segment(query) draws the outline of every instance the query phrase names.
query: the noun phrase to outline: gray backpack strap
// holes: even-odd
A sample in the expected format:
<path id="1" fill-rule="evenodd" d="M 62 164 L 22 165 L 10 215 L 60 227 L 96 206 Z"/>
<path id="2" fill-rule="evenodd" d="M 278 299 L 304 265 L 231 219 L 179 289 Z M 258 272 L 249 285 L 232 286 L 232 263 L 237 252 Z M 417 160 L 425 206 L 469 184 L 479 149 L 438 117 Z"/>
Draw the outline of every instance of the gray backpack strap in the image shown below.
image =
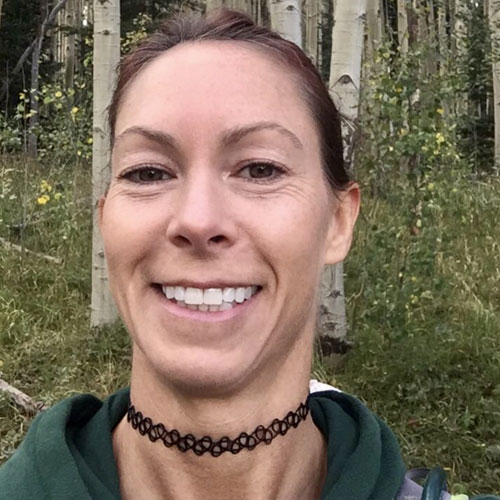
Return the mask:
<path id="1" fill-rule="evenodd" d="M 412 469 L 406 474 L 401 488 L 397 495 L 396 500 L 421 500 L 423 491 L 423 487 L 418 484 L 415 480 L 418 479 L 425 479 L 429 469 Z M 441 500 L 450 500 L 451 498 L 450 494 L 443 491 L 441 496 Z"/>

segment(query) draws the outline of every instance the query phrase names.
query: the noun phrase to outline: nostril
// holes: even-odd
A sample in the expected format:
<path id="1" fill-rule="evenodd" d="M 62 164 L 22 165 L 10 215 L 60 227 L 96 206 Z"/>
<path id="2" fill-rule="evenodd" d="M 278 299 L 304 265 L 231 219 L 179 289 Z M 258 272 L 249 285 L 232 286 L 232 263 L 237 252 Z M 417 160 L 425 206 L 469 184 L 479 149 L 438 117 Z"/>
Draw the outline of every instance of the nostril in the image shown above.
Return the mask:
<path id="1" fill-rule="evenodd" d="M 218 235 L 211 238 L 210 239 L 211 242 L 216 243 L 220 243 L 224 241 L 225 239 L 226 238 L 222 235 Z"/>
<path id="2" fill-rule="evenodd" d="M 189 239 L 181 235 L 177 235 L 175 238 L 176 241 L 178 245 L 183 246 L 188 246 L 191 244 Z"/>

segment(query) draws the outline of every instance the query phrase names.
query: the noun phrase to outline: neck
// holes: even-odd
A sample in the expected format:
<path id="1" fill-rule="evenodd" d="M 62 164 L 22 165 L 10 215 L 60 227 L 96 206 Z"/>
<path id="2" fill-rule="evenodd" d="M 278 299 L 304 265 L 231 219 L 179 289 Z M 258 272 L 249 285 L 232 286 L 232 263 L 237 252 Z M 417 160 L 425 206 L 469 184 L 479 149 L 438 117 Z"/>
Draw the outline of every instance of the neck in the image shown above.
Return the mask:
<path id="1" fill-rule="evenodd" d="M 237 455 L 225 454 L 215 458 L 211 456 L 197 456 L 191 453 L 182 453 L 177 450 L 164 448 L 137 433 L 131 434 L 127 423 L 122 422 L 116 432 L 114 442 L 120 476 L 122 496 L 124 500 L 143 498 L 150 500 L 199 500 L 209 498 L 224 500 L 238 498 L 242 500 L 311 500 L 319 498 L 326 471 L 325 467 L 325 446 L 310 417 L 303 425 L 281 439 L 276 439 L 269 446 L 264 445 L 251 451 L 243 451 Z"/>
<path id="2" fill-rule="evenodd" d="M 216 458 L 209 455 L 197 456 L 190 451 L 183 453 L 175 448 L 166 448 L 161 441 L 153 442 L 133 429 L 125 417 L 114 431 L 113 441 L 123 499 L 144 498 L 151 500 L 199 500 L 207 498 L 253 500 L 311 500 L 319 498 L 326 471 L 326 446 L 322 436 L 309 415 L 297 428 L 291 428 L 285 436 L 278 436 L 268 445 L 262 444 L 251 450 L 243 450 L 236 455 L 225 453 Z M 280 380 L 279 376 L 269 377 L 264 387 L 238 390 L 230 397 L 197 398 L 186 396 L 168 386 L 158 387 L 158 377 L 140 369 L 140 364 L 134 366 L 131 387 L 131 399 L 136 408 L 155 423 L 162 423 L 169 429 L 175 428 L 183 434 L 191 433 L 197 437 L 208 435 L 215 439 L 225 436 L 235 439 L 242 431 L 250 433 L 259 425 L 266 427 L 276 418 L 281 419 L 290 411 L 294 411 L 307 398 L 309 373 L 300 374 L 286 380 Z M 308 366 L 301 363 L 294 366 Z M 139 357 L 134 354 L 134 362 Z"/>

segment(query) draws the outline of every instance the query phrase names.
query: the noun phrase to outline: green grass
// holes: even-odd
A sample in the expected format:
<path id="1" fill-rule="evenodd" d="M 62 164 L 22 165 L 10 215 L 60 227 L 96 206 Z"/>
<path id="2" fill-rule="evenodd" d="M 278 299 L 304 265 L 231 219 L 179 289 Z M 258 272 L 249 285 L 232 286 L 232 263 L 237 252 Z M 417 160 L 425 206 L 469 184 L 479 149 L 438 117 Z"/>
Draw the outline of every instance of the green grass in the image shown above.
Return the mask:
<path id="1" fill-rule="evenodd" d="M 356 344 L 335 377 L 341 387 L 358 395 L 389 423 L 400 439 L 409 466 L 442 466 L 448 468 L 456 491 L 500 493 L 500 250 L 498 222 L 500 218 L 500 180 L 479 181 L 444 173 L 435 175 L 432 183 L 423 185 L 418 193 L 419 205 L 415 211 L 415 194 L 403 185 L 383 199 L 366 199 L 353 250 L 346 264 L 346 285 L 352 337 Z M 422 228 L 415 230 L 418 218 Z"/>
<path id="2" fill-rule="evenodd" d="M 89 169 L 82 165 L 72 169 L 45 168 L 22 159 L 14 160 L 3 157 L 0 161 L 0 236 L 34 251 L 62 259 L 62 265 L 52 263 L 32 255 L 0 248 L 0 377 L 35 398 L 49 405 L 74 393 L 90 392 L 103 396 L 126 384 L 130 360 L 128 335 L 121 326 L 99 330 L 89 328 L 91 228 L 91 210 Z M 5 460 L 19 443 L 28 426 L 29 418 L 9 403 L 3 394 L 0 398 L 0 461 Z M 51 200 L 43 206 L 36 201 L 43 193 L 41 189 L 42 180 L 46 180 L 52 189 L 49 193 Z M 24 230 L 20 230 L 23 220 L 23 205 L 26 219 L 31 221 Z M 53 199 L 56 191 L 64 195 L 58 200 Z"/>
<path id="3" fill-rule="evenodd" d="M 384 197 L 365 197 L 352 253 L 346 263 L 348 311 L 354 348 L 333 373 L 316 360 L 314 374 L 357 395 L 386 420 L 399 437 L 409 466 L 443 466 L 448 468 L 455 491 L 500 493 L 500 240 L 496 223 L 500 218 L 500 180 L 472 180 L 452 172 L 442 172 L 415 191 L 402 181 L 395 181 Z M 0 236 L 34 251 L 63 259 L 62 265 L 51 263 L 34 256 L 0 248 L 0 377 L 48 405 L 77 392 L 92 392 L 102 397 L 127 383 L 130 360 L 128 336 L 121 326 L 99 330 L 89 328 L 91 216 L 90 205 L 90 174 L 88 166 L 43 167 L 20 158 L 0 158 Z M 0 462 L 6 459 L 19 443 L 29 424 L 29 419 L 0 394 Z M 42 179 L 52 186 L 51 200 L 43 206 L 36 202 L 42 194 Z M 64 195 L 58 200 L 53 199 L 56 191 Z M 21 230 L 22 220 L 30 222 Z"/>

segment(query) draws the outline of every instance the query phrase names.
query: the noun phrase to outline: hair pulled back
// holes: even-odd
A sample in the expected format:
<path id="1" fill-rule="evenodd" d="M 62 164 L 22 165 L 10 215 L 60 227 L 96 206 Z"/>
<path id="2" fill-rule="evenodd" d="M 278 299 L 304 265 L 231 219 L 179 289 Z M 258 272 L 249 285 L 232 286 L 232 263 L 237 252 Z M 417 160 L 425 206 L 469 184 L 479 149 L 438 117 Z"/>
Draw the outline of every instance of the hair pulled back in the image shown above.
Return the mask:
<path id="1" fill-rule="evenodd" d="M 118 70 L 118 79 L 109 110 L 109 122 L 112 139 L 114 138 L 117 115 L 127 89 L 131 83 L 148 64 L 168 50 L 184 42 L 217 41 L 232 41 L 241 42 L 260 50 L 287 66 L 298 77 L 299 89 L 317 125 L 319 133 L 323 171 L 333 191 L 344 189 L 351 182 L 344 165 L 340 116 L 319 73 L 308 57 L 298 46 L 265 27 L 256 25 L 250 17 L 242 12 L 223 8 L 214 11 L 205 16 L 198 14 L 178 14 L 161 25 L 158 31 L 151 35 L 121 61 Z"/>

